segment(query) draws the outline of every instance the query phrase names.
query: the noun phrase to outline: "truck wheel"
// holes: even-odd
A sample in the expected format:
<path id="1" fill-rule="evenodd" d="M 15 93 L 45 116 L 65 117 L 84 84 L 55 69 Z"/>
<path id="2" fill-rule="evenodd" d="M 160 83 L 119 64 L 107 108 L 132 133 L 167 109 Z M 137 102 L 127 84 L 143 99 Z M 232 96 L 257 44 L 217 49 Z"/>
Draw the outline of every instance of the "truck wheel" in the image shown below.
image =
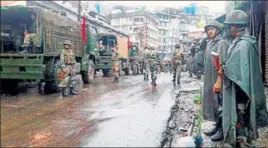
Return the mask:
<path id="1" fill-rule="evenodd" d="M 103 75 L 104 77 L 108 77 L 109 73 L 109 69 L 102 69 Z"/>
<path id="2" fill-rule="evenodd" d="M 88 65 L 87 70 L 82 73 L 82 79 L 85 84 L 92 84 L 95 76 L 94 62 L 91 60 L 90 59 Z"/>
<path id="3" fill-rule="evenodd" d="M 20 94 L 19 93 L 18 81 L 16 80 L 7 80 L 7 82 L 6 80 L 4 84 L 3 82 L 4 86 L 5 87 L 1 87 L 1 89 L 5 90 L 5 91 L 13 96 Z"/>

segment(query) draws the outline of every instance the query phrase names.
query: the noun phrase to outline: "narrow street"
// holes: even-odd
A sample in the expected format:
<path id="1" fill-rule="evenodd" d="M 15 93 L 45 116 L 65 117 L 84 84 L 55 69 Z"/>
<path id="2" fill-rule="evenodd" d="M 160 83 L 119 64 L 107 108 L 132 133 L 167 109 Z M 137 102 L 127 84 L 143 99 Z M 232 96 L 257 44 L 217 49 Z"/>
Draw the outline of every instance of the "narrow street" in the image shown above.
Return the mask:
<path id="1" fill-rule="evenodd" d="M 158 77 L 158 85 L 155 87 L 148 82 L 143 81 L 142 75 L 137 76 L 121 77 L 120 83 L 116 84 L 110 83 L 111 78 L 106 78 L 98 77 L 94 85 L 87 85 L 81 90 L 80 95 L 68 98 L 62 98 L 59 94 L 55 94 L 42 96 L 37 93 L 35 88 L 29 89 L 27 93 L 22 93 L 18 96 L 14 97 L 1 97 L 1 146 L 86 146 L 90 147 L 103 146 L 127 146 L 131 147 L 138 146 L 160 146 L 162 132 L 166 129 L 165 125 L 170 113 L 170 108 L 174 105 L 176 93 L 178 86 L 173 86 L 171 79 L 171 75 L 162 73 Z"/>
<path id="2" fill-rule="evenodd" d="M 112 78 L 97 77 L 94 85 L 81 85 L 80 95 L 67 98 L 62 98 L 60 94 L 54 94 L 41 96 L 36 92 L 36 88 L 29 89 L 27 93 L 22 93 L 18 96 L 12 97 L 1 97 L 1 146 L 7 147 L 10 146 L 16 147 L 17 146 L 25 147 L 30 146 L 39 147 L 43 146 L 52 147 L 76 147 L 80 146 L 87 147 L 160 147 L 176 147 L 180 146 L 180 138 L 184 136 L 179 129 L 185 129 L 189 131 L 194 114 L 200 109 L 200 105 L 194 103 L 194 98 L 200 95 L 200 89 L 203 82 L 188 77 L 188 73 L 184 73 L 181 82 L 181 86 L 174 86 L 171 81 L 171 75 L 166 73 L 158 74 L 158 85 L 155 87 L 148 82 L 144 81 L 142 75 L 136 76 L 121 77 L 120 83 L 116 84 L 110 83 Z M 268 128 L 267 127 L 259 129 L 260 137 L 255 143 L 256 146 L 265 146 Z M 211 142 L 210 138 L 202 134 L 204 141 L 204 146 L 223 146 L 221 142 L 217 143 Z M 211 128 L 211 124 L 205 121 L 202 126 L 202 132 Z"/>

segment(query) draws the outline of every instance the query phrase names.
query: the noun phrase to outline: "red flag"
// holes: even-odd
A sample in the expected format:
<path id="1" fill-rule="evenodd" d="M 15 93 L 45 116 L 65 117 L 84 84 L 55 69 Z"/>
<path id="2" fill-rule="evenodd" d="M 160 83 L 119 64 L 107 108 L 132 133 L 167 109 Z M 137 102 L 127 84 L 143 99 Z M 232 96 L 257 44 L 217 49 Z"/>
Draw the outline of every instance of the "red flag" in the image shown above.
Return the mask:
<path id="1" fill-rule="evenodd" d="M 221 68 L 220 62 L 219 55 L 218 53 L 212 51 L 211 53 L 213 57 L 215 65 L 217 70 L 220 70 Z"/>
<path id="2" fill-rule="evenodd" d="M 82 18 L 82 32 L 81 32 L 83 43 L 84 41 L 84 45 L 86 45 L 87 38 L 86 29 L 86 18 L 84 15 Z"/>
<path id="3" fill-rule="evenodd" d="M 129 35 L 128 37 L 128 48 L 130 51 L 131 47 L 131 43 Z"/>

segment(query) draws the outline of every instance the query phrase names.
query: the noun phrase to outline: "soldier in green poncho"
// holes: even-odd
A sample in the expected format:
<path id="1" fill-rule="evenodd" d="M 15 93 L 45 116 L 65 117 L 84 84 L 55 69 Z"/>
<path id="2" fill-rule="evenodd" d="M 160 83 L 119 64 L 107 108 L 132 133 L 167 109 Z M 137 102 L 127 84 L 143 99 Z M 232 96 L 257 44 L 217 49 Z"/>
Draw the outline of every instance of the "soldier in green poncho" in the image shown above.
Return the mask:
<path id="1" fill-rule="evenodd" d="M 224 141 L 232 145 L 246 143 L 250 141 L 258 138 L 258 127 L 267 124 L 268 120 L 267 116 L 267 112 L 265 100 L 264 88 L 259 61 L 259 52 L 257 44 L 256 37 L 250 36 L 246 29 L 247 25 L 247 16 L 245 12 L 240 10 L 235 10 L 228 14 L 225 21 L 225 25 L 227 25 L 229 29 L 229 33 L 235 38 L 229 48 L 227 54 L 227 58 L 226 63 L 222 65 L 222 69 L 218 73 L 224 77 L 223 96 L 223 123 Z"/>
<path id="2" fill-rule="evenodd" d="M 225 63 L 227 50 L 229 45 L 221 36 L 221 28 L 219 23 L 215 20 L 210 20 L 204 28 L 208 36 L 209 40 L 204 55 L 204 75 L 203 98 L 203 119 L 211 121 L 215 121 L 216 123 L 215 127 L 213 128 L 209 131 L 205 131 L 204 133 L 209 136 L 213 136 L 211 138 L 212 141 L 218 141 L 223 139 L 222 120 L 221 113 L 222 103 L 222 92 L 221 90 L 222 80 L 223 79 L 218 76 L 218 71 L 217 66 L 211 53 L 214 53 L 218 55 L 220 64 Z M 218 86 L 216 92 L 214 88 L 213 88 L 216 84 Z"/>

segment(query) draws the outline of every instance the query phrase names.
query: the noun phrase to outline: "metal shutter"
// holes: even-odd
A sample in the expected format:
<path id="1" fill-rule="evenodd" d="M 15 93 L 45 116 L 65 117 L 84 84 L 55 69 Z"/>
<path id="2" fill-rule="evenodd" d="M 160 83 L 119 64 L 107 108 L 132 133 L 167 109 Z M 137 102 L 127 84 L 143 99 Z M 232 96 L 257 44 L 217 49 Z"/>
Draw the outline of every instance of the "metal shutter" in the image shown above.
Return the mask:
<path id="1" fill-rule="evenodd" d="M 265 84 L 267 87 L 268 83 L 268 3 L 266 0 L 265 2 L 266 7 L 265 10 Z"/>

